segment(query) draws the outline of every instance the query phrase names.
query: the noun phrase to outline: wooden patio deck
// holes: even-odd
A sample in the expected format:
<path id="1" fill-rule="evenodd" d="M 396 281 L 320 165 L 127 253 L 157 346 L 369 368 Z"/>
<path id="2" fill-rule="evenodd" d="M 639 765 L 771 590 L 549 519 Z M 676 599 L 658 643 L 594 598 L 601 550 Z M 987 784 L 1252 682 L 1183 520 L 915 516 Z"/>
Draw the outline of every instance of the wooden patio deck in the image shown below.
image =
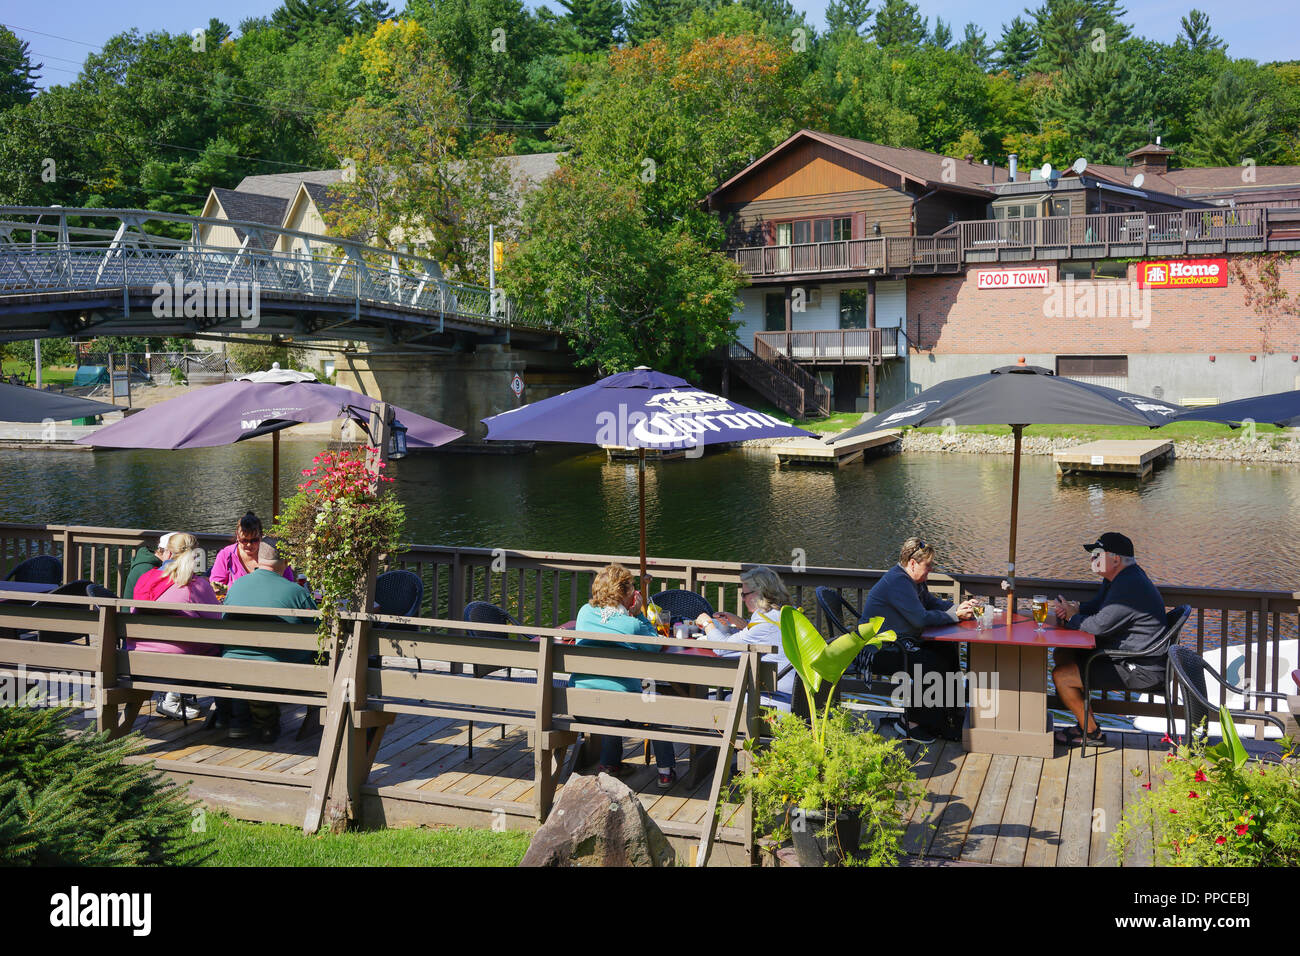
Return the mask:
<path id="1" fill-rule="evenodd" d="M 1109 745 L 1083 759 L 1076 748 L 1050 759 L 967 753 L 959 743 L 905 744 L 926 795 L 909 810 L 904 845 L 910 861 L 1037 867 L 1117 865 L 1107 845 L 1115 824 L 1159 771 L 1166 748 L 1155 734 L 1109 731 Z M 365 822 L 391 826 L 442 824 L 532 830 L 533 757 L 524 729 L 475 724 L 473 757 L 467 751 L 468 729 L 464 721 L 402 715 L 387 732 L 366 786 Z M 156 700 L 145 706 L 137 727 L 147 746 L 139 760 L 149 759 L 175 780 L 188 782 L 192 796 L 239 817 L 299 826 L 316 768 L 319 735 L 294 740 L 306 709 L 284 707 L 281 738 L 272 744 L 227 739 L 196 721 L 186 724 L 153 716 Z M 652 817 L 689 859 L 706 806 L 708 778 L 688 784 L 686 747 L 679 747 L 679 782 L 669 791 L 658 790 L 653 766 L 640 765 L 640 742 L 628 737 L 626 759 L 638 765 L 628 782 Z M 714 863 L 738 865 L 745 862 L 736 829 L 720 827 Z M 1124 865 L 1151 865 L 1150 840 L 1135 848 Z"/>

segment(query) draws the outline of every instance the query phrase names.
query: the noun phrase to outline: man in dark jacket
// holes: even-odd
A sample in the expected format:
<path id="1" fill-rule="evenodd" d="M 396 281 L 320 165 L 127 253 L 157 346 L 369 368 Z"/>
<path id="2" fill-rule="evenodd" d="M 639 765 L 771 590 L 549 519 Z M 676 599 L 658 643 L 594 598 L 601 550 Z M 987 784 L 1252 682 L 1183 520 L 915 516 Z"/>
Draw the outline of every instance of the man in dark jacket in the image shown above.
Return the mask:
<path id="1" fill-rule="evenodd" d="M 1060 626 L 1095 634 L 1097 648 L 1142 651 L 1158 643 L 1166 628 L 1166 606 L 1157 588 L 1137 564 L 1132 541 L 1123 534 L 1108 532 L 1083 547 L 1092 554 L 1091 570 L 1105 579 L 1096 597 L 1081 604 L 1058 597 L 1054 609 Z M 1160 655 L 1116 661 L 1101 656 L 1091 665 L 1090 678 L 1091 689 L 1144 691 L 1163 686 L 1166 665 Z M 1080 725 L 1057 733 L 1057 741 L 1066 744 L 1077 742 L 1083 734 L 1082 724 L 1084 713 L 1083 668 L 1096 651 L 1073 652 L 1058 648 L 1054 653 L 1053 681 L 1061 700 L 1074 715 Z M 1104 743 L 1106 737 L 1090 714 L 1087 731 L 1089 743 Z"/>
<path id="2" fill-rule="evenodd" d="M 900 735 L 930 743 L 939 736 L 959 740 L 965 709 L 955 701 L 945 701 L 946 706 L 916 706 L 925 688 L 935 680 L 925 675 L 934 674 L 944 688 L 955 686 L 952 676 L 960 673 L 959 644 L 922 640 L 922 628 L 947 625 L 974 616 L 972 602 L 968 601 L 957 607 L 950 602 L 933 596 L 925 585 L 934 562 L 934 549 L 920 539 L 913 537 L 903 543 L 898 564 L 887 571 L 868 594 L 859 623 L 878 617 L 884 617 L 883 630 L 893 630 L 897 637 L 897 648 L 908 650 L 908 659 L 915 673 L 908 675 L 912 705 L 905 708 L 905 718 L 896 722 L 894 728 Z M 892 661 L 896 653 L 888 650 L 877 656 L 878 662 Z"/>

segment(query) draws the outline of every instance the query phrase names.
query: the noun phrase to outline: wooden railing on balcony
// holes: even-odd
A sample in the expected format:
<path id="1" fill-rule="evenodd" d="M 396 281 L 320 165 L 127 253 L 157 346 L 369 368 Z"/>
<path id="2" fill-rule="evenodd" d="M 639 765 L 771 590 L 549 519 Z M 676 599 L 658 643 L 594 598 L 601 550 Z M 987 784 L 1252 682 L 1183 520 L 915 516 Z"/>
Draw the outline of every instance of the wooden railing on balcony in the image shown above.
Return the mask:
<path id="1" fill-rule="evenodd" d="M 780 246 L 745 247 L 731 250 L 730 255 L 749 275 L 809 275 L 840 272 L 956 272 L 961 264 L 956 237 L 875 237 L 871 238 Z"/>
<path id="2" fill-rule="evenodd" d="M 755 351 L 763 349 L 797 363 L 828 364 L 881 364 L 884 358 L 898 357 L 898 328 L 877 328 L 755 333 Z"/>

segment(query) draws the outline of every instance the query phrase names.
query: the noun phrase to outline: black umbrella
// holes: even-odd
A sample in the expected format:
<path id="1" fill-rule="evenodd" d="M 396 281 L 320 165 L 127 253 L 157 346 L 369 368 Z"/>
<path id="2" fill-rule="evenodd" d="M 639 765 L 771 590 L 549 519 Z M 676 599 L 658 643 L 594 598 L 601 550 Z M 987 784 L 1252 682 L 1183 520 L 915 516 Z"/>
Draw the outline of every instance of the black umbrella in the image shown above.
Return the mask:
<path id="1" fill-rule="evenodd" d="M 1022 428 L 1032 424 L 1140 425 L 1155 428 L 1167 423 L 1184 408 L 1160 400 L 1055 375 L 1051 370 L 1023 364 L 998 368 L 983 374 L 947 381 L 933 387 L 839 435 L 827 439 L 829 444 L 880 430 L 912 426 L 1009 424 L 1014 434 L 1014 451 L 1008 565 L 1008 625 L 1014 612 L 1015 563 Z"/>
<path id="2" fill-rule="evenodd" d="M 0 384 L 0 421 L 13 422 L 42 422 L 48 420 L 59 421 L 123 411 L 120 407 L 74 396 L 10 384 Z"/>
<path id="3" fill-rule="evenodd" d="M 1278 393 L 1241 399 L 1213 406 L 1184 411 L 1174 417 L 1171 421 L 1185 421 L 1189 420 L 1219 422 L 1235 426 L 1247 420 L 1274 424 L 1280 427 L 1295 427 L 1300 425 L 1300 389 Z"/>

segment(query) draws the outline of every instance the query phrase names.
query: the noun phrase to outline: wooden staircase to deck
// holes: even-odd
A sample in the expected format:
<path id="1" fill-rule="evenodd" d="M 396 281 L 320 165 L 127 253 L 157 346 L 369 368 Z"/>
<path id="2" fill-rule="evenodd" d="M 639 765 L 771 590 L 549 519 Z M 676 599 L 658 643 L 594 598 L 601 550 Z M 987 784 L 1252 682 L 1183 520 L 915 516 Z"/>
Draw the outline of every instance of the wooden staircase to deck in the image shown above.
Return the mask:
<path id="1" fill-rule="evenodd" d="M 830 390 L 790 358 L 760 341 L 756 341 L 753 350 L 738 342 L 727 346 L 726 357 L 727 366 L 758 392 L 787 414 L 799 419 L 829 416 L 832 411 Z"/>

